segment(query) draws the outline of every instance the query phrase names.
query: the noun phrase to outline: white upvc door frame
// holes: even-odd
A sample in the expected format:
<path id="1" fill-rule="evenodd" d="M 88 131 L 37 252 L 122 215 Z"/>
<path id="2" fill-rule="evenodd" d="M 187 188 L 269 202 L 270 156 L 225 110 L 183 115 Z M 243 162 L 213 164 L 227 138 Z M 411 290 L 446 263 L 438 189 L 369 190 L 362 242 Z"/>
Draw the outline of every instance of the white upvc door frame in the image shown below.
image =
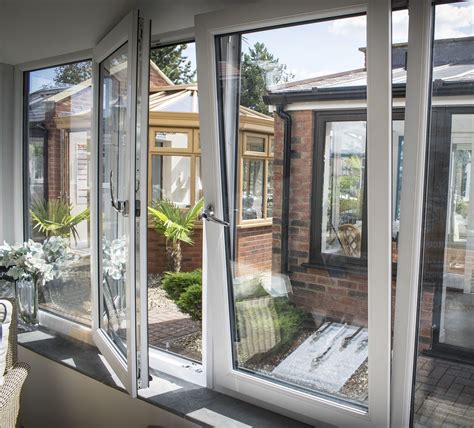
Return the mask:
<path id="1" fill-rule="evenodd" d="M 196 35 L 200 122 L 203 160 L 203 180 L 205 191 L 205 204 L 212 204 L 218 217 L 223 215 L 223 186 L 221 180 L 215 36 L 229 33 L 335 17 L 367 11 L 368 41 L 368 116 L 368 207 L 369 265 L 368 270 L 369 304 L 369 412 L 299 391 L 235 370 L 233 366 L 229 302 L 227 292 L 228 277 L 223 227 L 214 223 L 204 224 L 205 242 L 203 266 L 205 332 L 208 338 L 206 348 L 209 369 L 207 375 L 208 385 L 220 391 L 310 423 L 320 422 L 351 427 L 385 427 L 389 425 L 390 397 L 390 317 L 391 295 L 391 56 L 391 2 L 387 0 L 323 0 L 316 2 L 309 0 L 300 0 L 284 3 L 268 1 L 197 16 L 195 22 Z M 369 76 L 377 76 L 373 83 Z"/>
<path id="2" fill-rule="evenodd" d="M 403 182 L 401 193 L 400 231 L 399 238 L 396 301 L 394 329 L 392 383 L 391 423 L 393 427 L 402 427 L 409 426 L 412 399 L 415 362 L 417 345 L 416 341 L 421 255 L 426 154 L 430 107 L 433 19 L 434 7 L 431 0 L 409 1 L 409 42 L 406 92 Z"/>
<path id="3" fill-rule="evenodd" d="M 139 14 L 137 10 L 133 10 L 118 23 L 97 45 L 93 51 L 93 116 L 91 168 L 92 172 L 91 201 L 91 223 L 96 225 L 92 234 L 92 301 L 93 321 L 92 330 L 95 343 L 126 389 L 133 397 L 137 396 L 138 387 L 146 387 L 148 383 L 148 355 L 147 322 L 143 323 L 146 318 L 146 276 L 140 281 L 142 275 L 146 270 L 146 252 L 141 254 L 137 264 L 136 249 L 142 247 L 147 237 L 140 236 L 146 221 L 137 220 L 136 213 L 138 208 L 146 215 L 146 186 L 138 186 L 145 173 L 142 166 L 147 164 L 141 158 L 137 159 L 137 150 L 144 149 L 145 157 L 148 145 L 148 132 L 136 132 L 148 128 L 148 102 L 141 104 L 141 112 L 137 112 L 137 99 L 145 94 L 148 99 L 148 83 L 141 86 L 139 95 L 138 80 L 146 74 L 146 83 L 148 79 L 148 54 L 139 58 L 139 39 L 145 39 L 144 47 L 149 51 L 149 37 L 150 25 L 142 22 L 140 30 Z M 100 321 L 102 315 L 100 310 L 102 297 L 101 286 L 101 233 L 99 193 L 101 174 L 101 159 L 99 154 L 100 114 L 100 80 L 99 71 L 100 63 L 127 43 L 127 104 L 126 117 L 127 129 L 126 140 L 128 167 L 125 182 L 127 189 L 129 214 L 127 218 L 126 238 L 128 243 L 126 278 L 126 326 L 127 336 L 126 341 L 127 355 L 123 356 L 102 329 Z M 142 360 L 140 374 L 138 364 L 138 350 Z M 136 196 L 139 188 L 140 199 Z M 143 61 L 140 68 L 138 60 Z M 141 207 L 137 206 L 139 200 Z"/>

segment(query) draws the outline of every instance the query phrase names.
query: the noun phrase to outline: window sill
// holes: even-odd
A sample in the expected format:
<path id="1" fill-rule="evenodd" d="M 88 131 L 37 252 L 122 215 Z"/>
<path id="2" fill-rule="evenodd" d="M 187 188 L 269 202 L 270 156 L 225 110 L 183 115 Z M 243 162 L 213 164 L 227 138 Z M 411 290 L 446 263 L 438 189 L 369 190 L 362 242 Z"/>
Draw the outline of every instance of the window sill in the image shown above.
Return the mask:
<path id="1" fill-rule="evenodd" d="M 298 428 L 310 427 L 308 425 L 240 400 L 154 370 L 150 370 L 153 377 L 150 388 L 140 391 L 140 399 L 202 426 L 237 426 L 244 425 L 256 427 L 281 428 L 291 427 Z M 125 393 L 124 389 L 96 347 L 66 336 L 61 335 L 42 326 L 35 332 L 19 333 L 18 340 L 19 345 L 42 356 Z"/>

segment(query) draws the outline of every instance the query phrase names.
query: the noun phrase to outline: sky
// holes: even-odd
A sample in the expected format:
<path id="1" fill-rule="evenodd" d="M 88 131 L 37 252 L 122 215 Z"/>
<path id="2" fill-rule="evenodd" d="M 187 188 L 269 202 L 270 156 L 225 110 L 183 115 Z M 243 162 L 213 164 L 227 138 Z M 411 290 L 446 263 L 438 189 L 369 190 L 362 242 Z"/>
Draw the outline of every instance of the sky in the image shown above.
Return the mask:
<path id="1" fill-rule="evenodd" d="M 364 57 L 358 48 L 366 46 L 366 16 L 346 18 L 317 23 L 294 26 L 245 34 L 243 38 L 242 47 L 244 52 L 258 41 L 264 43 L 272 54 L 288 67 L 288 71 L 295 76 L 292 80 L 296 80 L 360 68 L 364 66 Z M 436 7 L 435 39 L 458 37 L 474 36 L 474 0 L 462 3 L 440 5 Z M 408 37 L 408 12 L 404 11 L 393 12 L 393 43 L 406 42 Z M 49 68 L 31 73 L 31 90 L 35 91 L 45 85 L 50 84 L 54 76 L 54 69 Z M 189 43 L 185 53 L 195 69 L 196 63 L 195 43 Z"/>

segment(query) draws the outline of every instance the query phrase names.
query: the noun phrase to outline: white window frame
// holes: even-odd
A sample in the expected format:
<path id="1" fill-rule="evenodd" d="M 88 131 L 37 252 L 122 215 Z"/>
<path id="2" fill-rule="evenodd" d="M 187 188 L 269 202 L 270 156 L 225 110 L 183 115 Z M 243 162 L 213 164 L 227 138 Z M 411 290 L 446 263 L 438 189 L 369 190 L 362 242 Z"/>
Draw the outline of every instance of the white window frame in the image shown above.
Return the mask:
<path id="1" fill-rule="evenodd" d="M 379 77 L 368 83 L 368 152 L 369 190 L 368 208 L 369 264 L 368 268 L 369 300 L 369 412 L 355 409 L 349 405 L 318 397 L 264 380 L 233 369 L 229 302 L 226 289 L 227 275 L 223 226 L 205 223 L 204 269 L 203 273 L 204 293 L 204 333 L 208 336 L 207 351 L 212 367 L 207 376 L 209 385 L 222 392 L 307 422 L 321 421 L 350 427 L 380 427 L 389 425 L 390 381 L 390 313 L 391 291 L 391 54 L 391 1 L 323 0 L 317 2 L 301 0 L 287 3 L 264 2 L 197 16 L 195 21 L 198 77 L 200 92 L 200 123 L 203 159 L 207 164 L 202 173 L 205 192 L 205 203 L 214 205 L 218 217 L 222 217 L 223 209 L 219 144 L 215 44 L 216 35 L 280 25 L 361 12 L 368 12 L 368 74 Z M 377 147 L 377 141 L 387 141 L 386 145 Z M 378 217 L 378 223 L 369 220 Z"/>

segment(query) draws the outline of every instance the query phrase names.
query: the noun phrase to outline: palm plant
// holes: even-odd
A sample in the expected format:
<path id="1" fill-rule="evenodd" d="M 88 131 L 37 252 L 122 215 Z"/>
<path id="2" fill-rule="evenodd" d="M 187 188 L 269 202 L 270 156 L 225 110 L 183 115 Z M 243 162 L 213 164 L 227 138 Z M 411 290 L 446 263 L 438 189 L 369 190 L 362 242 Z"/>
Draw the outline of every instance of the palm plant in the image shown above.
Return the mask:
<path id="1" fill-rule="evenodd" d="M 181 243 L 183 242 L 193 246 L 192 233 L 197 219 L 203 207 L 203 200 L 201 199 L 192 207 L 187 210 L 182 210 L 175 204 L 168 200 L 161 200 L 155 201 L 148 208 L 148 212 L 153 223 L 154 229 L 165 238 L 166 250 L 167 254 L 168 270 L 174 272 L 179 272 L 181 268 L 181 262 L 182 256 Z"/>
<path id="2" fill-rule="evenodd" d="M 77 214 L 73 215 L 71 213 L 73 205 L 63 200 L 57 199 L 52 199 L 48 201 L 44 200 L 37 200 L 32 203 L 30 212 L 33 222 L 33 228 L 46 235 L 46 237 L 56 236 L 68 238 L 72 235 L 76 241 L 79 237 L 77 229 L 77 225 L 83 221 L 89 219 L 91 211 L 87 208 Z"/>

